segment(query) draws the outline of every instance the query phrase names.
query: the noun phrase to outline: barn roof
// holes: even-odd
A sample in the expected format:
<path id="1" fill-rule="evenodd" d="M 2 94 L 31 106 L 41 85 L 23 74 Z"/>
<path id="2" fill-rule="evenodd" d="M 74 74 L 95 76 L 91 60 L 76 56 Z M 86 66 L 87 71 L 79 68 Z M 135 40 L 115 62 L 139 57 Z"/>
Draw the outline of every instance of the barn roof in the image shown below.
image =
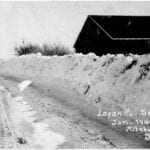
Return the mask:
<path id="1" fill-rule="evenodd" d="M 109 15 L 105 16 L 103 15 L 99 16 L 93 15 L 89 15 L 88 18 L 92 20 L 95 24 L 105 32 L 111 39 L 116 40 L 143 40 L 150 39 L 150 16 L 107 16 Z"/>

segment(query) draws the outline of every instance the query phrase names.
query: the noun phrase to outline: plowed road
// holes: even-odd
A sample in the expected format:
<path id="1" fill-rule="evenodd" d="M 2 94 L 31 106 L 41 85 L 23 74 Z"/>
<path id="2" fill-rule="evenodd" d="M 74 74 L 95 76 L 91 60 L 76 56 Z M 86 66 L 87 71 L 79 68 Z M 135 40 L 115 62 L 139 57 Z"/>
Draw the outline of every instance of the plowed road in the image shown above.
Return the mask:
<path id="1" fill-rule="evenodd" d="M 63 88 L 68 84 L 61 80 L 52 81 L 51 84 L 37 82 L 33 81 L 24 91 L 19 91 L 18 85 L 23 79 L 16 78 L 8 76 L 1 76 L 0 79 L 0 144 L 0 148 L 139 148 L 150 147 L 148 142 L 147 144 L 139 140 L 120 132 L 116 131 L 106 124 L 96 120 L 96 116 L 97 112 L 87 104 L 83 102 L 81 97 L 77 93 L 70 90 Z"/>

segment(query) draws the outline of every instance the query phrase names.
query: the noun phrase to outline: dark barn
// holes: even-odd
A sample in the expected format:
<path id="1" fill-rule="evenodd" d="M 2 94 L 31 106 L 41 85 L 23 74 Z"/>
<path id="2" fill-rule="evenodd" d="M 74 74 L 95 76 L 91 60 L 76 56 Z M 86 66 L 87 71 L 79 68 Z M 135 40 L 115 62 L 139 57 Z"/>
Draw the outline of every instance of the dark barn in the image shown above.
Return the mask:
<path id="1" fill-rule="evenodd" d="M 131 53 L 136 54 L 142 54 L 149 53 L 150 51 L 150 16 L 97 16 L 91 15 L 89 16 L 88 16 L 80 33 L 74 45 L 76 52 L 81 52 L 85 54 L 92 52 L 100 56 L 101 55 L 109 53 L 112 54 L 120 53 L 127 54 Z"/>

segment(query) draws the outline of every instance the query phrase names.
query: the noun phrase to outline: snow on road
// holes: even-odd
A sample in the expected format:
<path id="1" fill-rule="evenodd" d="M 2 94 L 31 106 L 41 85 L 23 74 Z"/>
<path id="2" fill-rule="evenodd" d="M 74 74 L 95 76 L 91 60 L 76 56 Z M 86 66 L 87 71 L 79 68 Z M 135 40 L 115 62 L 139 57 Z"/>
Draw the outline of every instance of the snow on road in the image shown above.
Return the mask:
<path id="1" fill-rule="evenodd" d="M 13 124 L 13 128 L 16 132 L 17 141 L 24 144 L 19 144 L 19 147 L 24 148 L 24 147 L 29 148 L 49 148 L 47 147 L 56 148 L 58 145 L 58 148 L 115 148 L 129 148 L 142 147 L 142 143 L 135 140 L 130 137 L 127 137 L 118 133 L 105 124 L 97 123 L 97 121 L 91 118 L 92 117 L 88 118 L 91 112 L 90 109 L 82 107 L 82 103 L 78 104 L 83 108 L 75 107 L 75 103 L 73 104 L 69 104 L 69 100 L 76 101 L 76 97 L 69 92 L 62 91 L 62 89 L 52 82 L 51 81 L 52 87 L 46 92 L 42 91 L 37 87 L 43 87 L 43 85 L 38 85 L 34 84 L 34 83 L 25 90 L 21 92 L 17 86 L 19 82 L 11 77 L 10 78 L 6 77 L 0 77 L 0 81 L 2 85 L 4 85 L 9 92 L 12 99 L 10 102 L 12 119 L 11 124 Z M 89 110 L 90 112 L 84 113 L 84 110 L 80 110 L 82 109 Z M 60 80 L 59 83 L 64 84 Z M 51 135 L 51 137 L 48 136 Z"/>
<path id="2" fill-rule="evenodd" d="M 13 98 L 10 104 L 11 104 L 11 109 L 13 113 L 13 123 L 15 123 L 15 127 L 19 134 L 21 133 L 22 134 L 21 137 L 25 138 L 26 141 L 29 146 L 30 147 L 34 148 L 38 146 L 38 147 L 43 148 L 50 148 L 54 149 L 57 148 L 58 145 L 63 143 L 65 141 L 65 137 L 52 131 L 49 128 L 48 130 L 48 125 L 44 122 L 45 121 L 37 123 L 33 121 L 35 120 L 34 114 L 35 116 L 36 112 L 37 111 L 33 111 L 33 109 L 27 102 L 23 100 L 23 97 L 18 96 L 14 98 Z M 32 131 L 30 136 L 30 131 Z"/>
<path id="3" fill-rule="evenodd" d="M 12 58 L 8 60 L 0 60 L 0 75 L 3 77 L 0 82 L 6 83 L 5 86 L 13 92 L 16 92 L 15 97 L 22 96 L 24 101 L 28 102 L 38 114 L 36 115 L 43 121 L 44 119 L 51 128 L 58 133 L 65 136 L 67 142 L 63 143 L 60 147 L 71 148 L 75 147 L 78 148 L 89 147 L 93 148 L 114 147 L 112 146 L 128 148 L 129 147 L 149 147 L 150 143 L 145 141 L 143 137 L 143 133 L 139 133 L 138 136 L 134 133 L 126 133 L 125 128 L 118 126 L 114 129 L 119 129 L 123 135 L 118 135 L 117 131 L 113 131 L 110 120 L 105 121 L 111 125 L 103 127 L 101 118 L 96 118 L 100 108 L 105 112 L 115 112 L 122 111 L 127 108 L 133 111 L 133 113 L 137 114 L 138 119 L 143 119 L 138 114 L 141 109 L 145 108 L 149 109 L 149 101 L 150 95 L 149 91 L 150 87 L 149 81 L 150 77 L 150 65 L 149 61 L 150 55 L 137 56 L 137 55 L 127 57 L 121 54 L 119 55 L 107 55 L 100 57 L 93 55 L 88 55 L 77 54 L 73 55 L 59 57 L 57 56 L 51 57 L 46 57 L 34 55 L 30 55 Z M 123 118 L 117 118 L 120 119 L 126 119 L 135 125 L 135 119 L 134 115 L 129 118 L 123 116 Z M 100 138 L 104 130 L 105 135 L 111 140 L 108 143 Z M 93 123 L 97 122 L 98 129 L 94 126 L 90 127 Z M 135 141 L 128 137 L 136 137 Z M 30 80 L 25 82 L 19 83 L 23 80 Z M 91 135 L 83 136 L 88 133 L 93 134 Z M 103 145 L 103 141 L 108 144 Z M 32 80 L 32 84 L 28 82 Z M 88 126 L 88 130 L 84 126 Z"/>
<path id="4" fill-rule="evenodd" d="M 8 100 L 7 98 L 9 97 L 1 97 L 5 99 L 9 107 L 9 111 L 8 108 L 6 111 L 6 108 L 3 103 L 1 99 L 0 102 L 0 106 L 2 107 L 1 112 L 2 115 L 0 116 L 2 120 L 7 118 L 7 113 L 11 114 L 7 120 L 6 120 L 9 125 L 10 132 L 16 134 L 12 137 L 12 141 L 7 142 L 3 140 L 3 142 L 0 142 L 0 147 L 3 148 L 8 148 L 8 144 L 9 146 L 14 140 L 15 142 L 11 146 L 15 148 L 48 148 L 53 149 L 57 148 L 57 146 L 61 144 L 65 141 L 65 137 L 61 135 L 50 130 L 49 127 L 44 121 L 40 122 L 34 122 L 36 113 L 30 105 L 25 101 L 24 101 L 22 96 L 17 96 L 12 98 L 11 95 Z M 5 94 L 9 95 L 11 94 L 6 92 L 9 92 L 2 86 L 0 86 L 0 92 L 5 92 Z M 30 83 L 28 82 L 22 82 L 21 84 L 23 85 L 27 83 Z M 5 122 L 4 123 L 5 119 L 3 123 L 3 125 L 7 124 Z M 4 139 L 9 139 L 9 136 Z"/>

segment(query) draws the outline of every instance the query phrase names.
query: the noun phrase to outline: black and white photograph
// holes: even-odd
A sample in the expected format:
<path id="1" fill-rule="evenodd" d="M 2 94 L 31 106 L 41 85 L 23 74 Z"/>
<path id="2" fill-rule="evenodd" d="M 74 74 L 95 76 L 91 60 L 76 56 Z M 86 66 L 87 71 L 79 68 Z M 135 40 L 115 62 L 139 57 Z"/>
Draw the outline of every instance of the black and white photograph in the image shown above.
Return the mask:
<path id="1" fill-rule="evenodd" d="M 150 1 L 73 1 L 0 1 L 0 149 L 103 149 L 150 149 Z"/>

